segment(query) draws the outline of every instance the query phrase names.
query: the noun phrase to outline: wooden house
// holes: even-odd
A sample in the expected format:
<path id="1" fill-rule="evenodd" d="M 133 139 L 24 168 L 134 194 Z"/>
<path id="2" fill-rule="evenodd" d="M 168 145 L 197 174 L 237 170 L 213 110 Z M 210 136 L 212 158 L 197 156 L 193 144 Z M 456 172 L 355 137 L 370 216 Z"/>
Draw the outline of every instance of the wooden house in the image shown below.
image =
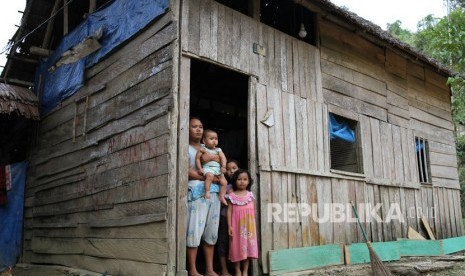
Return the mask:
<path id="1" fill-rule="evenodd" d="M 269 273 L 268 253 L 274 250 L 332 244 L 349 244 L 364 241 L 356 223 L 336 222 L 319 222 L 295 210 L 293 220 L 279 222 L 269 219 L 270 206 L 299 203 L 317 207 L 311 209 L 321 215 L 328 203 L 381 204 L 378 214 L 384 220 L 392 203 L 400 207 L 402 220 L 362 222 L 371 241 L 390 241 L 406 237 L 409 226 L 425 235 L 419 219 L 424 215 L 438 238 L 463 236 L 454 131 L 451 115 L 451 92 L 445 81 L 453 72 L 392 37 L 377 26 L 324 0 L 275 1 L 171 0 L 163 13 L 85 71 L 83 86 L 41 118 L 36 144 L 29 160 L 31 165 L 26 189 L 24 239 L 22 262 L 63 265 L 116 275 L 186 275 L 185 238 L 188 126 L 190 114 L 200 116 L 207 127 L 219 130 L 221 146 L 229 156 L 240 160 L 257 181 L 253 188 L 257 196 L 260 259 L 253 264 L 255 273 Z M 61 10 L 62 1 L 28 0 L 24 20 L 31 26 L 38 26 L 38 12 L 45 18 L 57 12 L 52 23 L 23 40 L 17 35 L 22 51 L 14 51 L 5 80 L 33 82 L 32 59 L 46 50 L 54 50 L 66 30 L 82 20 L 82 15 L 96 8 L 106 9 L 104 1 L 76 1 L 73 8 Z M 330 138 L 330 117 L 352 129 L 353 141 L 349 143 Z M 305 38 L 298 37 L 303 25 Z M 42 79 L 37 77 L 35 85 L 40 87 Z"/>

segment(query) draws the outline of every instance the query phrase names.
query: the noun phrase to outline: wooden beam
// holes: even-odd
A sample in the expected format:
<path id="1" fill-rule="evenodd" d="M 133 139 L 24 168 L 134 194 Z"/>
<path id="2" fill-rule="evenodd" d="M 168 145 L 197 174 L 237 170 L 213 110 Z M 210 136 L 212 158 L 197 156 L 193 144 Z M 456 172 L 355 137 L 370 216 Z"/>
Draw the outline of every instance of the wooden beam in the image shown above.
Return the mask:
<path id="1" fill-rule="evenodd" d="M 67 0 L 63 0 L 63 33 L 65 36 L 68 32 L 68 7 Z"/>
<path id="2" fill-rule="evenodd" d="M 96 7 L 96 0 L 89 0 L 89 13 L 93 13 L 91 12 L 95 11 Z"/>
<path id="3" fill-rule="evenodd" d="M 47 48 L 49 47 L 51 35 L 52 33 L 55 20 L 55 16 L 52 16 L 57 12 L 59 8 L 60 0 L 55 0 L 55 2 L 51 13 L 50 16 L 51 17 L 47 24 L 47 28 L 46 31 L 42 44 L 42 48 L 48 49 Z"/>
<path id="4" fill-rule="evenodd" d="M 255 19 L 255 20 L 260 21 L 260 0 L 251 0 L 253 1 L 249 1 L 249 8 L 248 6 L 249 12 L 249 16 L 250 16 Z"/>
<path id="5" fill-rule="evenodd" d="M 29 51 L 31 54 L 43 57 L 48 57 L 51 53 L 51 51 L 47 49 L 35 46 L 31 46 L 29 50 Z"/>

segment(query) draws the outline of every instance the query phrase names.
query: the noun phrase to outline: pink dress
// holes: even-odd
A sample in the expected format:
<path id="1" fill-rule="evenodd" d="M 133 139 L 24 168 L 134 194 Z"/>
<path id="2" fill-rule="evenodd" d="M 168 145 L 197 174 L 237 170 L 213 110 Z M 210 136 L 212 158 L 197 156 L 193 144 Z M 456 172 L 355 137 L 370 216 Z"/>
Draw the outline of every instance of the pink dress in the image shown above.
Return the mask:
<path id="1" fill-rule="evenodd" d="M 232 204 L 232 217 L 231 222 L 233 231 L 233 235 L 230 239 L 229 260 L 232 262 L 236 262 L 244 260 L 248 258 L 258 258 L 258 251 L 255 220 L 254 203 L 254 195 L 249 190 L 245 196 L 238 196 L 232 190 L 227 196 Z"/>

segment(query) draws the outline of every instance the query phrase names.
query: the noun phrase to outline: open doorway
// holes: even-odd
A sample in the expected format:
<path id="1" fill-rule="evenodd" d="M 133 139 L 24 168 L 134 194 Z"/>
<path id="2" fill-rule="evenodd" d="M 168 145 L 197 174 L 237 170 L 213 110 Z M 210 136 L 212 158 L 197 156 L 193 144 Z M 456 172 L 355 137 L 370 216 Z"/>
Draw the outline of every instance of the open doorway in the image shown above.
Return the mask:
<path id="1" fill-rule="evenodd" d="M 190 101 L 190 115 L 198 117 L 202 120 L 205 129 L 212 129 L 218 132 L 219 138 L 219 144 L 228 159 L 234 159 L 239 161 L 241 167 L 247 169 L 248 165 L 247 138 L 247 113 L 248 77 L 239 73 L 208 63 L 196 60 L 192 60 L 191 68 Z"/>
<path id="2" fill-rule="evenodd" d="M 228 159 L 233 159 L 238 161 L 241 168 L 248 169 L 248 102 L 249 77 L 245 75 L 203 61 L 192 59 L 190 69 L 190 116 L 200 117 L 204 125 L 204 129 L 213 129 L 218 133 L 219 144 Z M 205 273 L 203 250 L 198 250 L 197 267 L 200 273 Z M 220 271 L 220 266 L 218 254 L 215 254 L 214 265 L 215 271 Z M 230 267 L 231 273 L 234 269 Z"/>

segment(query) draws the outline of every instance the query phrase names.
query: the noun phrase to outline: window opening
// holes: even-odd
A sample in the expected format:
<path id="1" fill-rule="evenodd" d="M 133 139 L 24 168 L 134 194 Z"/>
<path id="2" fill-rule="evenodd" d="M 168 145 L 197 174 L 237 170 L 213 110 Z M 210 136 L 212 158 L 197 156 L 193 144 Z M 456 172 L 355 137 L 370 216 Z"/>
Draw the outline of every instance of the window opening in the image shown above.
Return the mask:
<path id="1" fill-rule="evenodd" d="M 363 168 L 362 164 L 361 151 L 358 127 L 358 122 L 329 112 L 329 121 L 331 165 L 331 169 L 356 173 L 363 173 Z"/>
<path id="2" fill-rule="evenodd" d="M 419 137 L 415 137 L 415 148 L 419 177 L 419 181 L 422 183 L 432 183 L 431 176 L 430 162 L 429 153 L 429 145 L 427 140 Z"/>

